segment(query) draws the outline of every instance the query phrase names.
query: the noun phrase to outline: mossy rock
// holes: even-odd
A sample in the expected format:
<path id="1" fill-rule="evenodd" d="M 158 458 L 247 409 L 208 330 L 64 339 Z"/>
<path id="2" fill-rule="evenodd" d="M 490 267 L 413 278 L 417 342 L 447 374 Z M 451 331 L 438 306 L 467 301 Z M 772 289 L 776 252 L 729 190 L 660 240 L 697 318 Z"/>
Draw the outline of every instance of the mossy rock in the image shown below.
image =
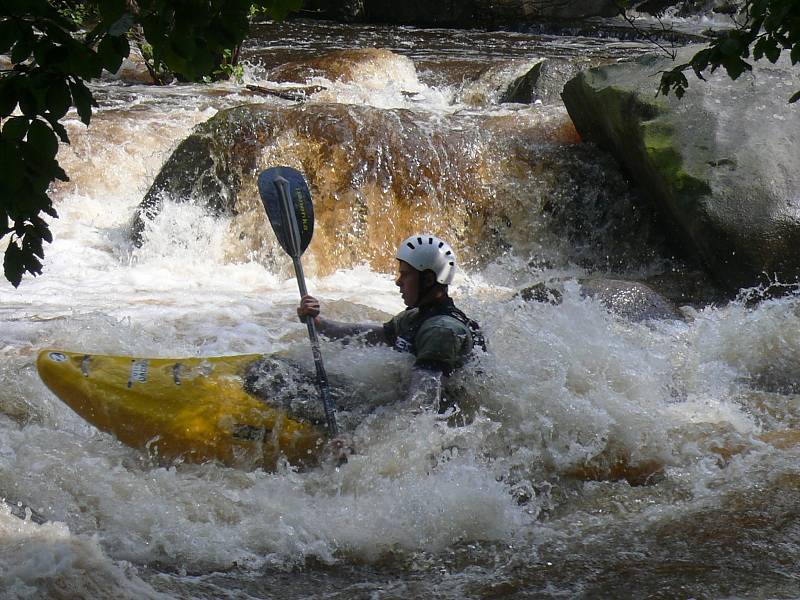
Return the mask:
<path id="1" fill-rule="evenodd" d="M 800 106 L 787 103 L 792 91 L 800 88 L 800 73 L 784 59 L 776 65 L 756 63 L 753 73 L 732 81 L 722 72 L 707 75 L 707 82 L 693 80 L 684 98 L 656 96 L 658 73 L 673 66 L 666 57 L 646 56 L 635 61 L 595 68 L 581 73 L 566 84 L 562 98 L 581 137 L 613 154 L 649 204 L 655 207 L 674 239 L 679 252 L 704 264 L 712 276 L 731 293 L 763 282 L 767 277 L 787 283 L 800 279 L 800 220 L 797 216 L 800 189 Z M 699 47 L 685 48 L 676 60 L 685 62 Z"/>

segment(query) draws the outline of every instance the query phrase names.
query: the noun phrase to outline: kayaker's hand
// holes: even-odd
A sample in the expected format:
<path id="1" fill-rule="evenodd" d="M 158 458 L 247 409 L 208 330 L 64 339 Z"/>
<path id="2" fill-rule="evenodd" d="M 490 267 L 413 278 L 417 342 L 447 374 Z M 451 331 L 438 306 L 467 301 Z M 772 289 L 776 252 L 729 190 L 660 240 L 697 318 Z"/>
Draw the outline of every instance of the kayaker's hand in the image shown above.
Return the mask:
<path id="1" fill-rule="evenodd" d="M 320 322 L 320 304 L 318 300 L 312 296 L 306 295 L 301 300 L 300 304 L 297 309 L 297 314 L 301 321 L 305 323 L 306 316 L 314 318 L 315 325 L 319 326 Z"/>

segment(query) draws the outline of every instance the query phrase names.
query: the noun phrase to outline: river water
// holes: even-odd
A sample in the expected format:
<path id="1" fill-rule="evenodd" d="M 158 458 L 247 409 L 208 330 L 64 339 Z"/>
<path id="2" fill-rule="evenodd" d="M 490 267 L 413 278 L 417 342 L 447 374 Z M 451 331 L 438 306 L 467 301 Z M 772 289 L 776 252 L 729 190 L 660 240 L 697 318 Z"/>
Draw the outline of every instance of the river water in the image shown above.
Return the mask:
<path id="1" fill-rule="evenodd" d="M 319 74 L 308 83 L 325 87 L 302 104 L 252 93 L 236 83 L 156 88 L 105 82 L 94 87 L 100 105 L 89 129 L 70 121 L 71 143 L 58 156 L 72 180 L 52 190 L 58 213 L 42 276 L 25 279 L 18 290 L 0 282 L 0 494 L 25 503 L 49 520 L 44 525 L 18 519 L 0 507 L 0 595 L 4 598 L 572 598 L 798 598 L 800 475 L 798 468 L 800 304 L 794 295 L 753 304 L 744 299 L 705 305 L 684 297 L 681 320 L 630 322 L 580 293 L 579 278 L 597 276 L 662 282 L 692 272 L 673 253 L 611 159 L 579 141 L 557 97 L 536 105 L 499 104 L 502 89 L 541 56 L 586 64 L 632 56 L 647 48 L 638 42 L 545 35 L 365 27 L 294 22 L 258 25 L 246 48 L 245 83 L 276 87 L 269 70 L 287 61 L 309 61 L 331 50 L 384 47 L 392 52 L 361 56 L 338 82 Z M 136 247 L 129 232 L 136 207 L 179 140 L 219 110 L 248 102 L 266 102 L 284 123 L 263 154 L 271 160 L 305 168 L 317 203 L 317 233 L 305 258 L 309 287 L 333 318 L 380 321 L 404 308 L 393 283 L 392 245 L 421 226 L 451 239 L 464 264 L 451 290 L 459 305 L 483 325 L 491 350 L 451 383 L 475 418 L 458 428 L 429 413 L 411 413 L 396 403 L 409 368 L 408 357 L 387 350 L 323 342 L 327 369 L 360 390 L 372 412 L 353 431 L 357 451 L 346 465 L 298 471 L 284 464 L 274 472 L 159 461 L 91 427 L 53 396 L 36 376 L 34 360 L 42 347 L 145 356 L 194 356 L 280 352 L 311 364 L 305 329 L 292 317 L 298 293 L 288 261 L 273 249 L 263 222 L 256 232 L 244 216 L 218 216 L 199 206 L 167 200 Z M 558 280 L 564 292 L 561 304 L 526 302 L 514 295 L 522 286 Z"/>

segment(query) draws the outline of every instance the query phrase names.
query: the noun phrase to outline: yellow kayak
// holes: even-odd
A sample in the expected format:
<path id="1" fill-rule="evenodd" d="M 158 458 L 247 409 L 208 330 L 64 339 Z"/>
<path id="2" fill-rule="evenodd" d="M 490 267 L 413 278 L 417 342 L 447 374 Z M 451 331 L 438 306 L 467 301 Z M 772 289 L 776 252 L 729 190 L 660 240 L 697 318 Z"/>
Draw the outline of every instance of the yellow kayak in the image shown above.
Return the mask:
<path id="1" fill-rule="evenodd" d="M 50 390 L 84 419 L 101 430 L 112 434 L 125 444 L 167 459 L 180 459 L 197 463 L 216 460 L 230 466 L 273 469 L 280 456 L 285 456 L 292 464 L 301 465 L 313 463 L 324 438 L 321 429 L 309 422 L 292 417 L 281 407 L 271 406 L 244 390 L 244 374 L 247 367 L 263 357 L 257 354 L 219 357 L 176 359 L 94 355 L 49 349 L 40 352 L 37 361 L 38 374 Z"/>

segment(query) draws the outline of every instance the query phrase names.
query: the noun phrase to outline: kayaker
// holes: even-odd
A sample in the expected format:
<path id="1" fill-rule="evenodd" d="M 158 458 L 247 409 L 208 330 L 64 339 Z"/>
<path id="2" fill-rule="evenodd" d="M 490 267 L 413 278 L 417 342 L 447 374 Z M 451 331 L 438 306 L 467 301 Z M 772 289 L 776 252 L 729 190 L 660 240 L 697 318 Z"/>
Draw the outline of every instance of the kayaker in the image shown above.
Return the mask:
<path id="1" fill-rule="evenodd" d="M 433 235 L 419 234 L 405 239 L 397 250 L 398 270 L 396 282 L 407 309 L 383 324 L 356 324 L 339 322 L 320 317 L 320 301 L 309 295 L 303 297 L 297 311 L 299 318 L 312 317 L 319 332 L 332 340 L 361 335 L 367 344 L 385 344 L 416 356 L 405 400 L 412 406 L 430 407 L 439 412 L 446 408 L 442 403 L 442 378 L 462 366 L 476 347 L 485 348 L 485 342 L 479 326 L 456 307 L 448 294 L 448 286 L 452 283 L 456 269 L 456 259 L 450 244 Z"/>

